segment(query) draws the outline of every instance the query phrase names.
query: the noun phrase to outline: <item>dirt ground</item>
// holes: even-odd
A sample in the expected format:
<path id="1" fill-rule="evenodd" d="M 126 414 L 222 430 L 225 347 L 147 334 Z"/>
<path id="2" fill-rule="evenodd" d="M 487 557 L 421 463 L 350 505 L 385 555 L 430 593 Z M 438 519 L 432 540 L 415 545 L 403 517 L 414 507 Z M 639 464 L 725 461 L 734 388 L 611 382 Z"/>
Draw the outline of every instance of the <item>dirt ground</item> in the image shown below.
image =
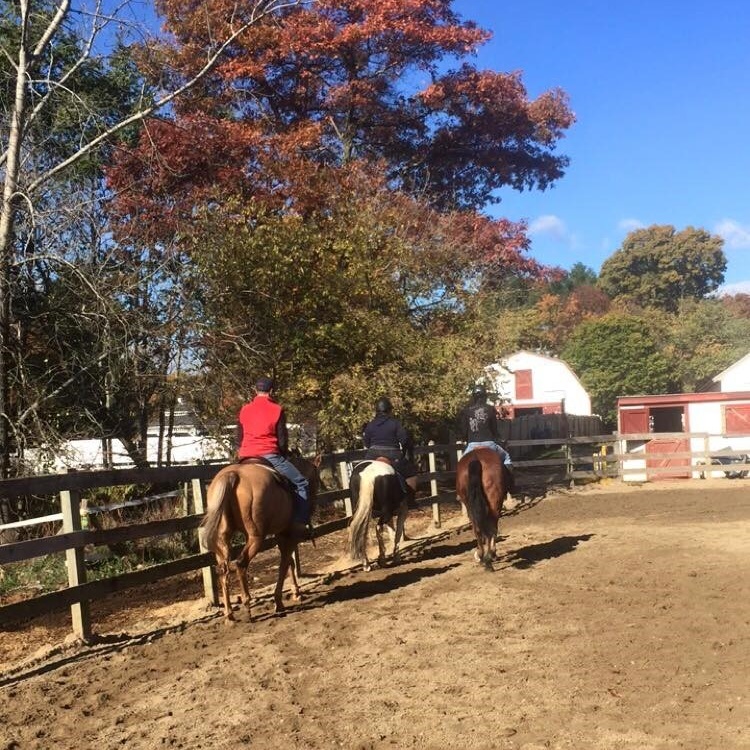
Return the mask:
<path id="1" fill-rule="evenodd" d="M 615 749 L 750 749 L 750 479 L 678 482 L 626 488 L 618 483 L 551 494 L 512 509 L 502 521 L 495 573 L 486 572 L 472 561 L 472 540 L 456 513 L 436 537 L 411 541 L 401 565 L 367 573 L 346 568 L 338 556 L 342 541 L 330 538 L 316 550 L 305 549 L 305 566 L 320 575 L 304 578 L 305 601 L 276 618 L 266 591 L 259 597 L 251 620 L 228 624 L 198 601 L 199 583 L 195 574 L 94 606 L 100 639 L 94 646 L 47 647 L 67 634 L 66 622 L 52 619 L 0 634 L 0 750 L 204 748 L 382 748 Z M 412 538 L 428 534 L 429 510 L 412 514 L 406 528 Z M 255 570 L 262 585 L 275 561 L 270 558 Z"/>

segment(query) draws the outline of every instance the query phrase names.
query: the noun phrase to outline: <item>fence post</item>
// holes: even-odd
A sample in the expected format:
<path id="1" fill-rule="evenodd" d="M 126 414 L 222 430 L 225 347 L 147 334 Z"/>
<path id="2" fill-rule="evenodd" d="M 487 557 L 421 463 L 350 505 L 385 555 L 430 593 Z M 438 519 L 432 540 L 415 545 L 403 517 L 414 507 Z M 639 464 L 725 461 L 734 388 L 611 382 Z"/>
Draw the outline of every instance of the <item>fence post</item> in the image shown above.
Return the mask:
<path id="1" fill-rule="evenodd" d="M 437 479 L 431 477 L 430 482 L 430 492 L 434 500 L 432 507 L 433 524 L 435 528 L 441 528 L 441 524 L 440 505 L 437 499 L 438 491 Z M 436 472 L 436 460 L 434 448 L 429 450 L 428 455 L 428 468 L 430 473 Z M 430 440 L 427 446 L 434 446 L 436 441 Z"/>
<path id="2" fill-rule="evenodd" d="M 566 470 L 566 479 L 570 478 L 570 486 L 571 488 L 575 487 L 575 477 L 570 476 L 574 470 L 574 466 L 572 458 L 572 449 L 571 444 L 568 439 L 565 444 Z"/>
<path id="3" fill-rule="evenodd" d="M 456 450 L 456 473 L 458 470 L 458 463 L 462 457 L 463 453 L 463 449 L 459 446 Z M 461 502 L 462 514 L 463 520 L 468 520 L 469 517 L 467 507 Z M 461 441 L 457 441 L 457 445 L 462 445 Z"/>
<path id="4" fill-rule="evenodd" d="M 218 604 L 216 585 L 216 579 L 213 566 L 210 565 L 201 569 L 204 593 L 205 598 L 214 606 Z M 192 494 L 194 510 L 196 514 L 204 514 L 206 510 L 205 488 L 202 480 L 198 478 L 194 478 L 191 482 L 192 486 Z M 198 533 L 199 545 L 200 552 L 208 552 L 207 548 L 203 544 L 200 533 Z"/>
<path id="5" fill-rule="evenodd" d="M 70 533 L 82 530 L 80 509 L 81 511 L 80 492 L 67 490 L 60 492 L 60 500 L 63 517 L 63 533 Z M 72 629 L 75 635 L 83 641 L 89 641 L 92 633 L 91 629 L 90 606 L 88 600 L 71 604 Z M 68 575 L 68 584 L 71 588 L 85 583 L 86 579 L 84 555 L 84 551 L 82 547 L 66 549 L 66 563 Z"/>
<path id="6" fill-rule="evenodd" d="M 704 450 L 703 463 L 709 466 L 711 465 L 710 450 L 710 443 L 708 434 L 705 434 L 703 441 L 703 448 Z M 700 475 L 704 478 L 710 479 L 712 475 L 710 471 L 706 471 L 705 473 Z"/>
<path id="7" fill-rule="evenodd" d="M 347 469 L 347 461 L 342 461 L 338 463 L 339 477 L 341 483 L 342 489 L 348 490 L 350 486 L 349 475 Z M 345 515 L 347 517 L 353 517 L 353 510 L 351 496 L 347 495 L 344 499 Z"/>

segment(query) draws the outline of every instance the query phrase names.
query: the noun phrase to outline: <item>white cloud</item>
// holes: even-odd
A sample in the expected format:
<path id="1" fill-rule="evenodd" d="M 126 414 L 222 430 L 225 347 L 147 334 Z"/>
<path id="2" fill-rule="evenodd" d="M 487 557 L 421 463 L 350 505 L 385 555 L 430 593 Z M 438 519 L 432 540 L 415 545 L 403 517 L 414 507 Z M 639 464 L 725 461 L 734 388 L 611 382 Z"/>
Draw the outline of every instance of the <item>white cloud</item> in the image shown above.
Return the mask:
<path id="1" fill-rule="evenodd" d="M 722 237 L 725 241 L 728 247 L 735 249 L 750 249 L 750 226 L 744 225 L 731 219 L 722 219 L 715 227 L 714 232 Z"/>
<path id="2" fill-rule="evenodd" d="M 639 220 L 634 218 L 626 218 L 618 221 L 618 229 L 625 232 L 629 232 L 644 228 L 645 228 L 645 224 Z"/>
<path id="3" fill-rule="evenodd" d="M 563 220 L 554 215 L 542 215 L 533 220 L 530 224 L 528 231 L 529 235 L 548 235 L 559 241 L 566 241 L 570 239 L 570 234 Z"/>
<path id="4" fill-rule="evenodd" d="M 723 285 L 716 291 L 716 295 L 720 296 L 740 294 L 750 294 L 750 280 L 737 282 Z"/>

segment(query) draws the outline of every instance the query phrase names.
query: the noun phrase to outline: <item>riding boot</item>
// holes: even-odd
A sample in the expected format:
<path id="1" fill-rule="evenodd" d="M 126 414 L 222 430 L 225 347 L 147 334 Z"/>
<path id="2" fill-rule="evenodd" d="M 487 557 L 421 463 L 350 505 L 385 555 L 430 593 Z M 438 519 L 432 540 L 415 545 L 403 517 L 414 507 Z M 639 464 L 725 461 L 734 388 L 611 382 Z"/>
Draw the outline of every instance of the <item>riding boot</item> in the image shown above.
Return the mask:
<path id="1" fill-rule="evenodd" d="M 507 485 L 507 494 L 511 496 L 515 494 L 516 487 L 515 480 L 514 471 L 512 466 L 504 465 L 506 471 Z"/>

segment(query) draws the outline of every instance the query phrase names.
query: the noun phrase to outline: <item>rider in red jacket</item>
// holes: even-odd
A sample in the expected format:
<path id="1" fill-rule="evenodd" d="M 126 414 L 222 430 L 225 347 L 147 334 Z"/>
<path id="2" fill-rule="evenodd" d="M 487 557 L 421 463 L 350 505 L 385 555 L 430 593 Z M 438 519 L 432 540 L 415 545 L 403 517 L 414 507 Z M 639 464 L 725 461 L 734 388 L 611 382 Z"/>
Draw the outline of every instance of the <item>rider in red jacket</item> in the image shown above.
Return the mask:
<path id="1" fill-rule="evenodd" d="M 308 481 L 287 457 L 288 447 L 288 433 L 284 410 L 273 398 L 274 383 L 270 378 L 262 377 L 256 382 L 256 396 L 242 407 L 238 415 L 237 428 L 237 440 L 238 456 L 240 460 L 247 458 L 263 458 L 293 483 L 299 500 L 295 503 L 294 522 L 308 526 L 310 522 L 310 512 L 308 496 Z"/>

